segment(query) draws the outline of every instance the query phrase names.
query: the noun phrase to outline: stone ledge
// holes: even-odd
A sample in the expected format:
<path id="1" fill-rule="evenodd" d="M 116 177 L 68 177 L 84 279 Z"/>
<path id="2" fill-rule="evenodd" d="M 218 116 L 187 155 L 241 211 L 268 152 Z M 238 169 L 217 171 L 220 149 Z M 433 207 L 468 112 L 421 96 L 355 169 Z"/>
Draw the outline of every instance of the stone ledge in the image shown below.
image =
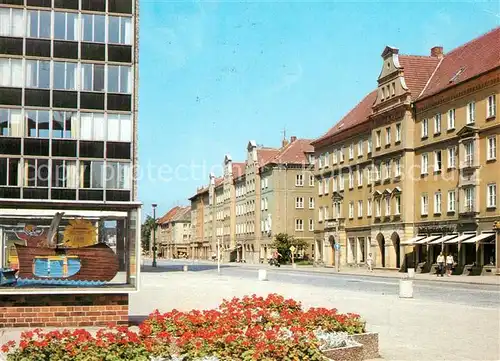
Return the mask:
<path id="1" fill-rule="evenodd" d="M 323 351 L 324 356 L 328 358 L 331 361 L 363 361 L 363 345 L 358 346 L 350 346 L 344 347 L 328 350 Z"/>
<path id="2" fill-rule="evenodd" d="M 380 357 L 379 350 L 379 337 L 378 333 L 366 332 L 368 333 L 358 334 L 352 335 L 353 340 L 359 343 L 363 346 L 362 349 L 362 359 L 364 360 L 371 359 L 375 359 Z"/>

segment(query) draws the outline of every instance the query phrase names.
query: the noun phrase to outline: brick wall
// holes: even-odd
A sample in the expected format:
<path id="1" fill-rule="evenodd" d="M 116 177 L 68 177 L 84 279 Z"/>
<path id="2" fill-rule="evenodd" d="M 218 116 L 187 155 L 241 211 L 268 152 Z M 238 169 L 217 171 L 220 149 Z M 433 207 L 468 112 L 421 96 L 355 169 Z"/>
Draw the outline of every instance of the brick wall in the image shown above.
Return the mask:
<path id="1" fill-rule="evenodd" d="M 35 295 L 0 295 L 0 328 L 5 327 L 45 327 L 100 326 L 111 324 L 128 324 L 128 294 L 78 294 L 60 295 L 39 294 Z"/>

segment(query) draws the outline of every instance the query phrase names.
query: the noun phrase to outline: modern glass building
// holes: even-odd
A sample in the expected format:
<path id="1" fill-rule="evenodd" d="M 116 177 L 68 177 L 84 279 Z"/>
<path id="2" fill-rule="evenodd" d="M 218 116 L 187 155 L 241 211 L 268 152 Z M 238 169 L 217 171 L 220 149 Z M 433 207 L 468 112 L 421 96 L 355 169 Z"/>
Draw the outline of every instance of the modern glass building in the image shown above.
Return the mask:
<path id="1" fill-rule="evenodd" d="M 135 287 L 136 269 L 139 248 L 140 214 L 135 177 L 136 163 L 138 50 L 136 46 L 138 33 L 137 0 L 0 0 L 0 246 L 0 267 L 20 267 L 14 244 L 26 244 L 25 238 L 47 233 L 55 212 L 63 212 L 64 216 L 59 226 L 59 246 L 64 247 L 66 229 L 73 219 L 87 219 L 96 230 L 95 243 L 107 243 L 114 251 L 119 260 L 121 279 L 116 284 Z"/>

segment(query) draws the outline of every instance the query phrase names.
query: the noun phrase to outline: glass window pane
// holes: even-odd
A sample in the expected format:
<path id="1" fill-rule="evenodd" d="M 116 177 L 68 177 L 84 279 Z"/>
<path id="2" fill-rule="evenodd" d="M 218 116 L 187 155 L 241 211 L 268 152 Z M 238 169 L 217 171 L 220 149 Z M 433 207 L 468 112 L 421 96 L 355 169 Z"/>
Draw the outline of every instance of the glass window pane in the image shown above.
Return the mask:
<path id="1" fill-rule="evenodd" d="M 103 188 L 103 162 L 92 162 L 91 177 L 91 188 Z"/>
<path id="2" fill-rule="evenodd" d="M 10 64 L 11 68 L 11 86 L 18 87 L 22 87 L 22 75 L 23 69 L 22 60 L 16 60 L 12 59 Z"/>
<path id="3" fill-rule="evenodd" d="M 37 83 L 38 75 L 38 66 L 37 61 L 31 60 L 26 60 L 26 86 L 29 87 L 36 87 L 38 82 Z"/>
<path id="4" fill-rule="evenodd" d="M 49 132 L 50 118 L 49 111 L 38 111 L 38 136 L 48 138 L 49 136 Z"/>
<path id="5" fill-rule="evenodd" d="M 26 114 L 26 135 L 29 137 L 36 137 L 37 135 L 36 131 L 37 123 L 37 112 L 35 111 L 27 111 Z"/>
<path id="6" fill-rule="evenodd" d="M 81 139 L 87 140 L 91 140 L 92 138 L 92 122 L 93 118 L 92 113 L 81 113 L 80 117 L 81 135 Z"/>
<path id="7" fill-rule="evenodd" d="M 94 37 L 93 41 L 98 42 L 105 42 L 105 16 L 98 15 L 94 15 Z"/>
<path id="8" fill-rule="evenodd" d="M 71 13 L 67 13 L 66 16 L 67 16 L 66 23 L 66 40 L 77 40 L 77 35 L 78 19 L 77 14 Z"/>
<path id="9" fill-rule="evenodd" d="M 120 43 L 120 19 L 119 17 L 109 16 L 108 19 L 109 22 L 108 27 L 108 42 L 111 43 Z"/>
<path id="10" fill-rule="evenodd" d="M 64 138 L 76 138 L 76 134 L 78 127 L 78 117 L 77 112 L 65 112 L 65 129 Z"/>
<path id="11" fill-rule="evenodd" d="M 0 36 L 10 36 L 11 34 L 11 21 L 10 19 L 11 15 L 11 9 L 7 8 L 0 8 Z"/>
<path id="12" fill-rule="evenodd" d="M 38 87 L 41 88 L 50 88 L 50 62 L 44 61 L 40 61 L 39 64 L 39 78 Z"/>
<path id="13" fill-rule="evenodd" d="M 54 15 L 54 38 L 56 39 L 65 40 L 66 38 L 66 13 L 59 12 L 55 12 Z"/>
<path id="14" fill-rule="evenodd" d="M 25 185 L 29 187 L 33 187 L 36 186 L 36 176 L 37 172 L 36 165 L 36 160 L 32 159 L 26 159 L 25 162 L 26 174 Z"/>
<path id="15" fill-rule="evenodd" d="M 9 110 L 5 109 L 0 109 L 0 135 L 5 136 L 9 136 Z M 1 16 L 0 14 L 0 18 L 1 20 Z"/>
<path id="16" fill-rule="evenodd" d="M 76 73 L 76 68 L 77 64 L 75 63 L 66 63 L 66 68 L 65 85 L 65 89 L 72 90 L 76 90 L 76 80 L 75 80 L 77 72 Z"/>
<path id="17" fill-rule="evenodd" d="M 66 89 L 65 84 L 65 63 L 61 62 L 54 62 L 53 77 L 53 85 L 55 89 Z"/>
<path id="18" fill-rule="evenodd" d="M 108 92 L 117 93 L 118 93 L 119 89 L 119 68 L 118 66 L 114 66 L 108 65 Z"/>
<path id="19" fill-rule="evenodd" d="M 118 171 L 118 163 L 114 162 L 109 162 L 107 163 L 106 172 L 106 188 L 109 189 L 114 189 L 118 188 L 118 180 L 119 176 Z"/>
<path id="20" fill-rule="evenodd" d="M 49 171 L 49 165 L 48 160 L 38 159 L 37 162 L 37 177 L 36 175 L 37 181 L 37 187 L 48 187 Z"/>
<path id="21" fill-rule="evenodd" d="M 132 43 L 132 37 L 131 30 L 132 28 L 131 23 L 131 19 L 129 18 L 121 18 L 121 32 L 120 30 L 121 35 L 121 39 L 120 39 L 122 44 L 131 45 Z"/>
<path id="22" fill-rule="evenodd" d="M 53 160 L 52 163 L 52 180 L 51 182 L 53 187 L 65 187 L 66 174 L 65 170 L 64 161 L 60 160 Z"/>
<path id="23" fill-rule="evenodd" d="M 83 41 L 93 41 L 93 16 L 88 14 L 82 14 L 82 31 Z"/>
<path id="24" fill-rule="evenodd" d="M 120 92 L 123 93 L 131 93 L 130 86 L 130 78 L 131 68 L 126 66 L 121 66 L 120 69 Z"/>
<path id="25" fill-rule="evenodd" d="M 64 124 L 65 112 L 61 111 L 53 111 L 52 124 L 52 133 L 54 138 L 63 138 L 64 136 Z"/>
<path id="26" fill-rule="evenodd" d="M 94 116 L 93 129 L 93 140 L 104 140 L 105 136 L 105 128 L 104 117 L 104 113 L 94 113 L 93 116 Z"/>
<path id="27" fill-rule="evenodd" d="M 11 70 L 10 59 L 2 58 L 0 58 L 0 86 L 10 86 L 11 81 L 10 78 Z"/>
<path id="28" fill-rule="evenodd" d="M 47 11 L 40 11 L 39 26 L 39 37 L 42 38 L 50 38 L 51 24 L 51 13 Z"/>
<path id="29" fill-rule="evenodd" d="M 121 178 L 121 189 L 129 189 L 131 188 L 130 179 L 130 164 L 122 163 L 121 166 L 122 173 Z"/>
<path id="30" fill-rule="evenodd" d="M 121 115 L 120 118 L 120 140 L 126 142 L 130 142 L 132 139 L 132 134 L 131 136 L 132 130 L 132 126 L 131 117 L 128 115 Z"/>
<path id="31" fill-rule="evenodd" d="M 92 64 L 81 64 L 82 89 L 85 90 L 90 91 L 93 89 L 92 84 L 92 77 L 93 69 Z"/>
<path id="32" fill-rule="evenodd" d="M 119 141 L 120 131 L 120 116 L 117 114 L 108 114 L 108 121 L 107 125 L 108 129 L 108 140 L 113 141 Z"/>
<path id="33" fill-rule="evenodd" d="M 38 37 L 38 11 L 29 11 L 27 12 L 28 18 L 27 24 L 28 28 L 28 37 Z"/>
<path id="34" fill-rule="evenodd" d="M 104 91 L 104 65 L 94 65 L 94 71 L 93 90 L 96 91 Z"/>
<path id="35" fill-rule="evenodd" d="M 18 159 L 9 159 L 9 185 L 14 186 L 19 186 L 20 184 L 20 177 L 19 166 L 20 160 Z"/>

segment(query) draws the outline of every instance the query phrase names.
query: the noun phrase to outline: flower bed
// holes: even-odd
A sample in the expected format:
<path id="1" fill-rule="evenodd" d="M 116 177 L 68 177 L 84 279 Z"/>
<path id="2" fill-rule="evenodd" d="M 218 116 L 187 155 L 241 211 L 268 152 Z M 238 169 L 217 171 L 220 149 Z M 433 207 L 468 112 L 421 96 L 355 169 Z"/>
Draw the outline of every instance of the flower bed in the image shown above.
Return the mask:
<path id="1" fill-rule="evenodd" d="M 333 309 L 317 308 L 303 309 L 300 303 L 272 293 L 265 298 L 252 296 L 223 301 L 219 307 L 213 310 L 182 312 L 175 310 L 166 313 L 154 312 L 140 325 L 138 333 L 126 327 L 117 327 L 99 330 L 95 335 L 83 330 L 44 332 L 37 330 L 23 334 L 19 345 L 11 343 L 3 347 L 3 351 L 7 353 L 9 361 L 32 360 L 149 360 L 153 358 L 160 360 L 246 361 L 255 360 L 325 360 L 324 350 L 360 345 L 350 336 L 365 334 L 365 323 L 357 314 L 342 314 Z"/>

